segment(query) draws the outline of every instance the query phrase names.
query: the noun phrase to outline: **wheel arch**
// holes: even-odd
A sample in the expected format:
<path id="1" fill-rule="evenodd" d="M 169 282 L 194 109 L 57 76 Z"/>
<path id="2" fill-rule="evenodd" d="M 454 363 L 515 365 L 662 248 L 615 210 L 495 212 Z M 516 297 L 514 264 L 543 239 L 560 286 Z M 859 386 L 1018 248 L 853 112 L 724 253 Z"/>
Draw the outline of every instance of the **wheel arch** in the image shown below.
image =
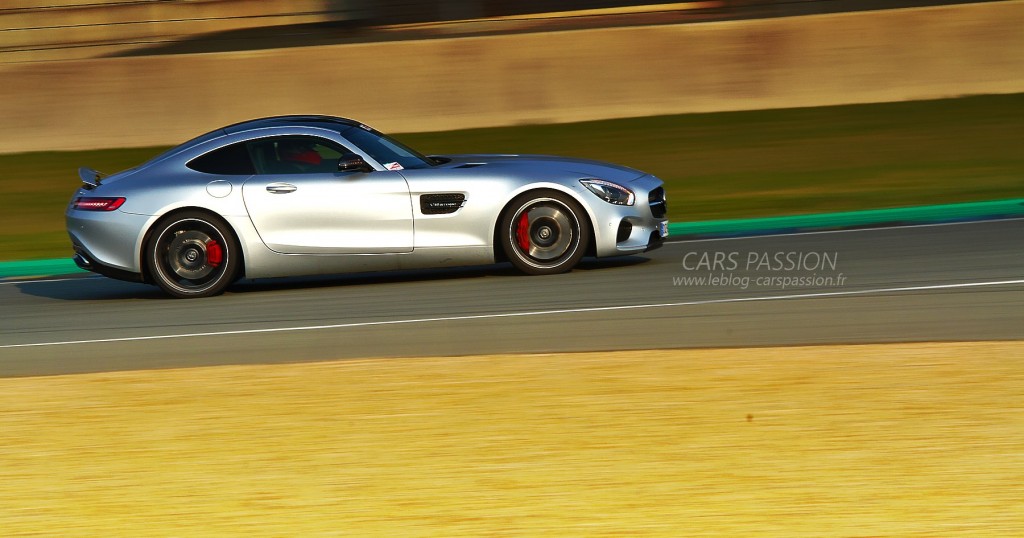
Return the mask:
<path id="1" fill-rule="evenodd" d="M 154 285 L 151 268 L 147 258 L 148 247 L 155 229 L 163 222 L 180 214 L 191 212 L 197 212 L 206 214 L 220 221 L 232 235 L 238 247 L 239 265 L 238 273 L 236 280 L 244 278 L 246 272 L 245 255 L 245 248 L 241 237 L 238 232 L 228 219 L 210 209 L 199 206 L 185 206 L 175 208 L 153 219 L 143 235 L 137 254 L 143 282 Z"/>
<path id="2" fill-rule="evenodd" d="M 492 250 L 496 262 L 505 262 L 509 261 L 502 247 L 500 238 L 501 228 L 501 222 L 505 214 L 514 208 L 511 207 L 516 199 L 525 194 L 539 195 L 545 192 L 555 192 L 567 195 L 582 209 L 590 224 L 588 235 L 587 248 L 583 255 L 590 257 L 596 256 L 596 218 L 591 209 L 580 198 L 575 191 L 558 185 L 532 185 L 526 188 L 513 191 L 496 215 L 492 225 Z"/>

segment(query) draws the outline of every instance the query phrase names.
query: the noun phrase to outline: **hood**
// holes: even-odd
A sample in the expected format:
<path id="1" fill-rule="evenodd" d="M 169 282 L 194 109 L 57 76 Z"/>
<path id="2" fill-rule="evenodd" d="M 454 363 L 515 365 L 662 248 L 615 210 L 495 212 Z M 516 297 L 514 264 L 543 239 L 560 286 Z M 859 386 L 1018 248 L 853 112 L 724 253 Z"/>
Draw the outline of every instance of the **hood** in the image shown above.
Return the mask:
<path id="1" fill-rule="evenodd" d="M 451 161 L 441 166 L 452 168 L 470 165 L 482 166 L 491 165 L 510 165 L 518 167 L 524 167 L 535 166 L 549 170 L 558 170 L 585 178 L 594 178 L 617 182 L 629 182 L 644 176 L 645 173 L 635 169 L 610 163 L 593 160 L 543 155 L 476 154 L 438 156 Z"/>

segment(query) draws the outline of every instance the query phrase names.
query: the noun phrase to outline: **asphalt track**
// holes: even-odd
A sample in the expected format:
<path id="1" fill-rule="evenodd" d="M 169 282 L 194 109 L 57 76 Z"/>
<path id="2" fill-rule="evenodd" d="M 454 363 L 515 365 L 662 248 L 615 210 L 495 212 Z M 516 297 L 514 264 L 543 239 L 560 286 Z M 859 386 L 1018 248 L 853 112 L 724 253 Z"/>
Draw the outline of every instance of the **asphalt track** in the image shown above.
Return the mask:
<path id="1" fill-rule="evenodd" d="M 542 277 L 521 276 L 505 265 L 457 269 L 241 282 L 219 297 L 197 300 L 168 300 L 154 287 L 90 276 L 0 283 L 0 377 L 251 363 L 272 363 L 380 357 L 562 352 L 665 348 L 1024 339 L 1024 218 L 996 221 L 724 239 L 671 242 L 644 256 L 586 261 L 570 274 Z M 808 278 L 813 280 L 786 285 L 770 278 Z M 725 276 L 726 282 L 694 281 Z M 788 267 L 802 258 L 802 267 Z"/>

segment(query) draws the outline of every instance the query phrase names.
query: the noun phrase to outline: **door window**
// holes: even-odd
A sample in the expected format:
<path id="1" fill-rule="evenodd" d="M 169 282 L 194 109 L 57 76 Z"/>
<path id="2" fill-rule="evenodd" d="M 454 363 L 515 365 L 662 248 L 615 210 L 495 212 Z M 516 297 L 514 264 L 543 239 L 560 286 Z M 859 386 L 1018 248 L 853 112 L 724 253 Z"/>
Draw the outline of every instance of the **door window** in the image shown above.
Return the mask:
<path id="1" fill-rule="evenodd" d="M 322 138 L 307 136 L 286 136 L 269 138 L 248 142 L 249 148 L 257 174 L 304 174 L 337 172 L 339 158 L 355 154 L 338 144 Z"/>

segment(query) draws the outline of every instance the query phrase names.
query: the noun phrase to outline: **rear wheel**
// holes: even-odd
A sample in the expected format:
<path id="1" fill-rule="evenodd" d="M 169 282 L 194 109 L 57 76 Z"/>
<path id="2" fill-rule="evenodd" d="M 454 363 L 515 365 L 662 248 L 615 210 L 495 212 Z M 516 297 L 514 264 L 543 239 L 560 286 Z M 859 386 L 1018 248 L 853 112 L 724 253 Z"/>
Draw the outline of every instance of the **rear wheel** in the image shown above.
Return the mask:
<path id="1" fill-rule="evenodd" d="M 586 213 L 570 196 L 554 191 L 543 191 L 523 194 L 512 201 L 500 224 L 500 240 L 505 254 L 516 268 L 528 274 L 554 274 L 568 271 L 576 265 L 586 250 L 590 235 L 590 226 Z"/>
<path id="2" fill-rule="evenodd" d="M 234 281 L 238 273 L 240 260 L 238 243 L 227 224 L 220 219 L 202 212 L 194 211 L 176 214 L 162 220 L 156 225 L 147 249 L 148 262 L 153 281 L 167 293 L 175 297 L 184 298 L 208 297 L 222 293 L 229 284 Z"/>

